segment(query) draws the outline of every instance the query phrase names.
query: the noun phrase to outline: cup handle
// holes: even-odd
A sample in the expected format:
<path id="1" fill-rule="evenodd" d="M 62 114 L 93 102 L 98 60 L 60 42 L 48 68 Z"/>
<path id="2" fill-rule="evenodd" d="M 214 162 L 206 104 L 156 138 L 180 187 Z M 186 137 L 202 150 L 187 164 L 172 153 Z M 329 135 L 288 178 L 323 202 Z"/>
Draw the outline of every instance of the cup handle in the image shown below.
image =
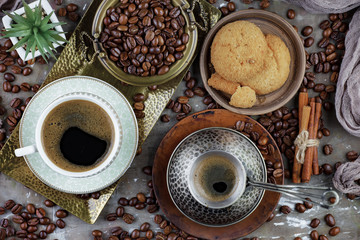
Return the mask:
<path id="1" fill-rule="evenodd" d="M 37 149 L 35 145 L 30 145 L 32 146 L 28 146 L 21 148 L 15 149 L 15 153 L 16 157 L 21 157 L 27 155 L 33 154 L 33 153 L 37 152 Z"/>

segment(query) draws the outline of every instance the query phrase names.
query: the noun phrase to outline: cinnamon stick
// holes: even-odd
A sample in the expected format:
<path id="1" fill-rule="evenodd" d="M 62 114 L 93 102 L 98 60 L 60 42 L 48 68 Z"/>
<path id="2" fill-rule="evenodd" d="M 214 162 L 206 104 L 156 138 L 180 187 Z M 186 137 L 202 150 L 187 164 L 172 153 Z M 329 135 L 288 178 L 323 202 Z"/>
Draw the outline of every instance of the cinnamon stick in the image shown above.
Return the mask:
<path id="1" fill-rule="evenodd" d="M 309 148 L 307 148 L 305 153 L 305 157 L 301 176 L 302 182 L 309 182 L 312 174 L 312 165 L 313 153 L 313 149 Z M 309 139 L 314 139 L 315 136 L 314 132 L 315 112 L 315 105 L 316 105 L 314 101 L 311 101 L 310 104 L 311 110 L 308 128 L 309 135 Z"/>
<path id="2" fill-rule="evenodd" d="M 311 109 L 310 107 L 305 105 L 301 109 L 301 119 L 299 114 L 299 121 L 301 124 L 300 123 L 299 133 L 300 133 L 305 130 L 307 130 L 310 116 Z M 297 161 L 296 156 L 299 150 L 297 146 L 295 149 L 295 158 L 293 162 L 293 164 L 292 179 L 293 183 L 300 183 L 301 181 L 301 176 L 300 178 L 302 164 Z M 300 102 L 300 97 L 299 99 L 299 104 Z"/>
<path id="3" fill-rule="evenodd" d="M 314 129 L 315 137 L 313 138 L 317 139 L 317 134 L 319 126 L 319 124 L 321 116 L 321 112 L 322 104 L 320 103 L 316 103 L 315 108 L 315 114 Z M 319 174 L 319 170 L 318 153 L 318 148 L 316 147 L 312 147 L 313 149 L 313 164 L 312 162 L 313 173 L 314 175 L 318 175 Z"/>

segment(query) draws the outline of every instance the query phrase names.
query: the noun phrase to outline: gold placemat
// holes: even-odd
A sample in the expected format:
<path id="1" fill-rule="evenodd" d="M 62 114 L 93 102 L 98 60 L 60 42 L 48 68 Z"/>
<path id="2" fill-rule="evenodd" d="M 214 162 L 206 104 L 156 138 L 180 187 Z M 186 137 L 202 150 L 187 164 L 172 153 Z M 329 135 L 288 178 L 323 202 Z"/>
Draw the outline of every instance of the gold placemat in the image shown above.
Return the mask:
<path id="1" fill-rule="evenodd" d="M 131 104 L 133 95 L 140 92 L 147 96 L 145 103 L 145 118 L 138 120 L 139 130 L 139 146 L 143 143 L 180 82 L 190 66 L 177 77 L 162 85 L 155 91 L 149 91 L 147 87 L 124 86 L 119 81 L 106 71 L 97 59 L 91 64 L 85 60 L 81 50 L 80 34 L 85 31 L 90 35 L 93 20 L 97 9 L 102 0 L 93 0 L 84 16 L 72 35 L 67 45 L 59 58 L 51 70 L 42 86 L 62 77 L 77 75 L 83 75 L 95 77 L 103 80 L 111 84 L 123 93 Z M 49 187 L 40 181 L 30 170 L 23 158 L 17 158 L 14 154 L 14 150 L 19 147 L 19 130 L 17 126 L 0 153 L 0 171 L 56 203 L 58 205 L 84 221 L 93 224 L 100 214 L 106 203 L 116 188 L 119 181 L 113 184 L 100 192 L 101 196 L 98 200 L 93 199 L 83 200 L 73 194 L 63 193 Z M 220 11 L 208 3 L 204 0 L 199 0 L 208 16 L 209 22 L 209 26 L 213 26 L 219 19 L 221 15 Z M 199 37 L 200 43 L 203 39 L 205 34 L 200 32 Z M 197 54 L 202 46 L 198 43 Z M 195 7 L 195 15 L 198 10 Z M 196 53 L 191 62 L 195 59 Z M 190 0 L 191 5 L 193 0 Z"/>

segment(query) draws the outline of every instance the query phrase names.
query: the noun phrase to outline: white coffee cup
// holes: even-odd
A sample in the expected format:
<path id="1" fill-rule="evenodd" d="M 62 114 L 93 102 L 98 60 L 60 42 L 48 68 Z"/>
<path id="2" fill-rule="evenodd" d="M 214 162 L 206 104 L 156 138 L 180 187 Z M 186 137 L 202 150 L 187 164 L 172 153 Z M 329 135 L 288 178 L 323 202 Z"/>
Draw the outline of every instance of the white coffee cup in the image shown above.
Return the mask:
<path id="1" fill-rule="evenodd" d="M 96 174 L 106 169 L 112 162 L 117 156 L 120 150 L 122 136 L 121 132 L 121 128 L 120 119 L 118 115 L 115 111 L 110 104 L 103 99 L 93 94 L 89 93 L 79 92 L 75 92 L 63 96 L 55 100 L 47 106 L 40 116 L 37 122 L 36 127 L 35 134 L 34 145 L 26 146 L 15 150 L 15 155 L 19 157 L 38 153 L 45 163 L 53 170 L 61 174 L 71 177 L 88 177 Z M 86 171 L 76 172 L 69 171 L 62 168 L 53 163 L 47 155 L 43 146 L 42 134 L 42 130 L 44 121 L 48 115 L 54 108 L 63 103 L 68 101 L 72 101 L 74 100 L 83 100 L 91 102 L 96 104 L 102 108 L 109 116 L 113 125 L 113 131 L 114 129 L 113 138 L 110 146 L 108 149 L 107 153 L 104 157 L 105 159 L 97 166 L 91 169 Z"/>

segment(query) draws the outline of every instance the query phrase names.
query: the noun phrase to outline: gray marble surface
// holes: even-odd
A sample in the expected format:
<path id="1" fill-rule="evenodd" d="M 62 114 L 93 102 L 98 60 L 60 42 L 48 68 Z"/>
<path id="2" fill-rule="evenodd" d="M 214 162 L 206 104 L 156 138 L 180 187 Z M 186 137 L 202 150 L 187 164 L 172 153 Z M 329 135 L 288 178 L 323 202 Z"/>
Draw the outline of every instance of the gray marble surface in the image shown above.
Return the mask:
<path id="1" fill-rule="evenodd" d="M 143 174 L 141 168 L 152 164 L 155 153 L 160 142 L 170 128 L 176 123 L 175 114 L 168 110 L 163 111 L 171 116 L 171 121 L 167 123 L 157 122 L 142 148 L 142 154 L 135 158 L 132 165 L 125 175 L 121 178 L 121 182 L 97 221 L 94 225 L 87 224 L 71 215 L 65 219 L 67 225 L 65 229 L 58 229 L 47 239 L 92 239 L 91 230 L 98 229 L 103 231 L 106 239 L 111 228 L 119 225 L 124 229 L 131 232 L 134 228 L 139 228 L 142 222 L 149 222 L 153 231 L 159 231 L 153 220 L 153 214 L 149 214 L 146 210 L 137 210 L 127 206 L 126 211 L 135 215 L 135 222 L 129 226 L 121 220 L 107 222 L 104 217 L 109 213 L 114 212 L 118 205 L 117 202 L 120 197 L 133 197 L 138 192 L 149 192 L 146 184 L 150 177 Z M 287 215 L 281 214 L 277 209 L 282 205 L 288 205 L 293 209 L 298 200 L 283 195 L 275 212 L 276 216 L 271 222 L 265 224 L 247 237 L 258 237 L 262 239 L 293 239 L 298 236 L 304 239 L 310 239 L 309 234 L 312 230 L 308 223 L 315 217 L 321 219 L 321 224 L 317 229 L 320 234 L 328 235 L 329 228 L 322 219 L 328 212 L 336 217 L 336 225 L 341 228 L 341 233 L 337 236 L 328 239 L 351 240 L 360 239 L 360 204 L 358 200 L 348 200 L 345 196 L 341 197 L 340 205 L 330 210 L 326 210 L 316 206 L 302 214 L 294 211 Z M 331 130 L 332 134 L 328 137 L 321 139 L 320 148 L 326 144 L 332 144 L 334 151 L 331 155 L 326 156 L 319 151 L 320 164 L 326 163 L 345 162 L 345 153 L 351 150 L 360 151 L 360 139 L 350 135 L 342 129 L 336 118 L 334 111 L 324 113 L 325 126 Z M 20 204 L 35 203 L 37 207 L 43 206 L 44 197 L 29 189 L 10 178 L 0 173 L 0 206 L 8 199 L 13 199 Z M 273 0 L 268 10 L 275 12 L 286 18 L 286 12 L 290 7 L 296 10 L 296 18 L 288 21 L 301 29 L 307 25 L 312 25 L 315 31 L 312 35 L 317 43 L 322 37 L 318 24 L 328 16 L 326 15 L 312 15 L 296 6 L 290 5 L 278 0 Z M 41 83 L 51 68 L 52 64 L 46 65 L 34 64 L 34 71 L 29 77 L 16 79 L 18 85 L 25 81 L 32 83 Z M 321 184 L 331 186 L 331 176 L 320 175 L 311 178 L 310 185 Z M 206 107 L 198 96 L 190 100 L 194 112 L 202 110 Z M 3 99 L 2 104 L 10 111 L 9 103 L 15 95 L 0 90 L 0 95 Z M 258 8 L 259 0 L 250 5 L 245 5 L 240 0 L 235 1 L 237 10 L 245 9 L 251 6 Z M 72 0 L 81 7 L 78 11 L 82 14 L 89 5 L 90 1 L 82 0 Z M 329 83 L 330 76 L 326 74 L 317 74 L 317 82 Z M 173 98 L 182 95 L 186 88 L 183 81 L 178 88 Z M 201 81 L 196 62 L 191 69 L 201 86 Z M 51 219 L 56 220 L 55 213 L 58 207 L 48 210 L 48 215 Z M 16 95 L 16 96 L 24 99 L 32 94 L 23 92 Z M 72 23 L 65 27 L 66 32 L 73 30 L 76 24 Z M 307 52 L 314 52 L 319 50 L 315 43 Z M 219 0 L 215 5 L 220 6 L 227 4 L 224 0 Z M 295 105 L 295 99 L 286 105 L 291 107 Z M 60 8 L 53 4 L 53 0 L 49 0 L 54 8 Z M 3 214 L 0 219 L 9 216 Z M 64 0 L 64 5 L 71 2 Z"/>

